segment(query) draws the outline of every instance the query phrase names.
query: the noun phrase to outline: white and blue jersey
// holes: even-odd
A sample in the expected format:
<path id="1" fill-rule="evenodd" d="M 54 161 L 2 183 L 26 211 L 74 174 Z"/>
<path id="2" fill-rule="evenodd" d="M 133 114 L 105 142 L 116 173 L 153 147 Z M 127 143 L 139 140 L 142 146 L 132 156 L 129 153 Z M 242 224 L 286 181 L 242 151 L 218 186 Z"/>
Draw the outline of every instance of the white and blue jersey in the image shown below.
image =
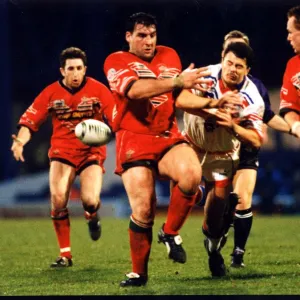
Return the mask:
<path id="1" fill-rule="evenodd" d="M 212 117 L 204 118 L 187 113 L 184 113 L 184 132 L 192 143 L 198 148 L 208 153 L 221 152 L 233 152 L 237 153 L 239 150 L 240 143 L 232 133 L 227 128 L 216 125 L 216 118 L 212 115 L 215 109 L 211 109 Z M 264 100 L 261 95 L 259 89 L 256 84 L 251 78 L 251 76 L 245 76 L 244 80 L 237 86 L 237 90 L 243 101 L 242 119 L 240 125 L 245 128 L 254 130 L 262 140 L 263 137 L 263 132 L 262 127 L 265 108 Z M 213 81 L 208 90 L 202 96 L 210 98 L 219 99 L 229 90 L 224 85 L 221 79 L 221 64 L 210 65 L 209 68 L 211 75 L 207 77 Z M 196 95 L 199 91 L 193 90 Z"/>

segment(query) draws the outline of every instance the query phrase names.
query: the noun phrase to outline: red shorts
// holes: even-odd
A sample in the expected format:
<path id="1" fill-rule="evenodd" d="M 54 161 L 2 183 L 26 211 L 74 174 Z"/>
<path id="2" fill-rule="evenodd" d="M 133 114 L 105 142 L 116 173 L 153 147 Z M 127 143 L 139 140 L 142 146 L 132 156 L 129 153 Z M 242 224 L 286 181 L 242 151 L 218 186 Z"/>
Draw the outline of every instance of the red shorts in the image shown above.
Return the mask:
<path id="1" fill-rule="evenodd" d="M 150 135 L 134 133 L 130 131 L 124 130 L 119 130 L 116 134 L 116 165 L 115 174 L 121 175 L 125 171 L 124 164 L 132 162 L 145 160 L 152 161 L 156 164 L 169 149 L 176 144 L 182 143 L 186 143 L 184 138 L 180 132 L 171 133 L 158 135 Z"/>
<path id="2" fill-rule="evenodd" d="M 50 148 L 48 154 L 50 161 L 58 161 L 70 165 L 76 169 L 76 174 L 78 175 L 87 167 L 94 164 L 99 165 L 102 169 L 103 173 L 105 173 L 104 162 L 106 158 L 106 146 L 99 147 L 91 147 L 87 149 L 73 149 L 53 147 Z"/>

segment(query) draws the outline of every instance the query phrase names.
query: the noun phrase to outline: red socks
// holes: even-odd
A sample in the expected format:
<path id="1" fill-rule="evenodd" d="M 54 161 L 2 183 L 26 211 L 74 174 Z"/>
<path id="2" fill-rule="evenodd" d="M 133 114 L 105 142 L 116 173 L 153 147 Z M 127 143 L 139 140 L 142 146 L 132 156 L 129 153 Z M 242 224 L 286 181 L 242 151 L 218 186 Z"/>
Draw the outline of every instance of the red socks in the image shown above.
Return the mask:
<path id="1" fill-rule="evenodd" d="M 187 218 L 191 210 L 195 203 L 198 193 L 197 191 L 194 195 L 188 195 L 183 193 L 178 186 L 178 183 L 173 187 L 170 202 L 167 215 L 167 219 L 164 226 L 164 232 L 167 234 L 177 235 Z"/>
<path id="2" fill-rule="evenodd" d="M 140 275 L 147 276 L 148 272 L 148 263 L 150 254 L 152 239 L 152 224 L 145 224 L 137 221 L 131 216 L 129 227 L 130 248 L 132 263 L 132 271 Z"/>
<path id="3" fill-rule="evenodd" d="M 71 252 L 70 241 L 70 224 L 68 210 L 66 207 L 65 209 L 58 211 L 51 210 L 51 216 L 56 234 L 58 242 L 60 249 L 60 256 L 66 257 L 68 258 L 72 258 Z"/>

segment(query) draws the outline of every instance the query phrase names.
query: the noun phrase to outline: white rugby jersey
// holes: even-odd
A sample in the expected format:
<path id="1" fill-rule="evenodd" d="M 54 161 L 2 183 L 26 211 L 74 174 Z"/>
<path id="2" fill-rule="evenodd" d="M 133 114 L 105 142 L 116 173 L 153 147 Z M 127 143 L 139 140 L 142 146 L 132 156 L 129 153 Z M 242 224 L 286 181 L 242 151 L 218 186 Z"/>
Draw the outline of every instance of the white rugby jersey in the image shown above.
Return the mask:
<path id="1" fill-rule="evenodd" d="M 183 117 L 184 123 L 184 132 L 193 144 L 204 151 L 213 152 L 226 152 L 239 150 L 240 143 L 234 135 L 226 128 L 216 124 L 216 118 L 212 116 L 205 119 L 185 112 Z M 255 130 L 260 137 L 263 138 L 262 126 L 263 122 L 262 120 L 265 107 L 264 102 L 254 82 L 246 75 L 245 78 L 237 87 L 239 93 L 243 100 L 243 109 L 241 113 L 243 117 L 239 126 Z M 224 93 L 228 91 L 224 86 L 221 80 L 221 64 L 211 65 L 208 67 L 212 74 L 206 78 L 214 80 L 207 92 L 202 95 L 209 98 L 220 99 Z M 193 90 L 194 94 L 199 95 L 199 91 Z M 213 112 L 212 113 L 218 109 L 209 109 Z"/>

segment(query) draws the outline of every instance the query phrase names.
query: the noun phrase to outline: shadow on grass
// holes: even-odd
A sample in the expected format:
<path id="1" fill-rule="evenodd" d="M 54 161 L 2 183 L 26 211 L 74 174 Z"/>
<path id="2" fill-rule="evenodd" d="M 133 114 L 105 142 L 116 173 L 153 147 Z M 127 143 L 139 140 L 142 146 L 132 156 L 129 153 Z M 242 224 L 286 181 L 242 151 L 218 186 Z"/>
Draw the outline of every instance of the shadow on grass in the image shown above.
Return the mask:
<path id="1" fill-rule="evenodd" d="M 242 271 L 239 273 L 233 273 L 229 272 L 226 276 L 222 277 L 213 277 L 209 276 L 199 277 L 195 276 L 191 277 L 181 277 L 179 276 L 178 278 L 181 282 L 192 283 L 190 284 L 199 283 L 199 281 L 205 282 L 206 281 L 223 281 L 242 280 L 240 281 L 248 280 L 265 279 L 269 279 L 274 277 L 278 277 L 295 276 L 295 272 L 280 272 L 272 274 L 265 273 L 261 273 L 257 272 L 255 273 L 251 271 L 251 273 L 242 273 Z M 167 279 L 164 279 L 165 282 L 171 282 L 177 279 L 174 277 L 169 276 L 171 277 Z"/>

